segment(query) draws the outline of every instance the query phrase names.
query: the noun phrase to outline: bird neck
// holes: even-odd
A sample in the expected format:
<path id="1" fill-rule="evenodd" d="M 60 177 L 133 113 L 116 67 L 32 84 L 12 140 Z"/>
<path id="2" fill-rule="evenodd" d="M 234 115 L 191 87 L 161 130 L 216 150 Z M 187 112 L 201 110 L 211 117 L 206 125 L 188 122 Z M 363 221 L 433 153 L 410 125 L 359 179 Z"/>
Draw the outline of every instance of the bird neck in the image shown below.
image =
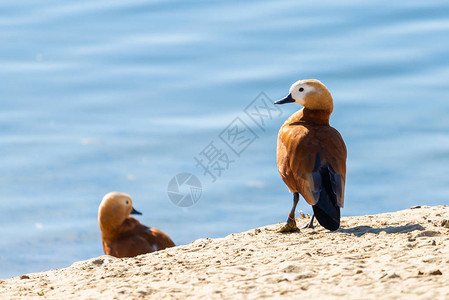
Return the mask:
<path id="1" fill-rule="evenodd" d="M 300 112 L 302 112 L 299 117 L 299 120 L 305 122 L 318 125 L 329 125 L 330 114 L 332 114 L 328 111 L 324 110 L 315 110 L 309 109 L 304 107 Z"/>
<path id="2" fill-rule="evenodd" d="M 118 219 L 116 215 L 107 214 L 103 214 L 99 219 L 99 224 L 103 235 L 114 234 L 115 234 L 120 230 L 120 226 L 126 221 L 122 219 Z"/>
<path id="3" fill-rule="evenodd" d="M 115 238 L 121 234 L 121 233 L 132 230 L 135 227 L 141 223 L 136 219 L 131 217 L 127 217 L 124 221 L 120 223 L 114 222 L 102 222 L 100 225 L 101 230 L 103 238 L 107 240 L 112 240 L 115 236 Z"/>

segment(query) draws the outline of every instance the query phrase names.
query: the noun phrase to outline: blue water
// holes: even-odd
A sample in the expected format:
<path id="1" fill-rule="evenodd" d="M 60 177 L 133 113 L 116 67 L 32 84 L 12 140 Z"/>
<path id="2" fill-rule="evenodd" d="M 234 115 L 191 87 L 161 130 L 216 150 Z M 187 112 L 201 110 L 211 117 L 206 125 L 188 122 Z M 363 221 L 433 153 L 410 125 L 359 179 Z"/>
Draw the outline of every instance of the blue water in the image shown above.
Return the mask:
<path id="1" fill-rule="evenodd" d="M 262 129 L 246 117 L 244 110 L 261 91 L 273 100 L 285 96 L 291 83 L 299 79 L 318 78 L 328 86 L 334 96 L 335 110 L 330 122 L 342 133 L 348 148 L 348 169 L 344 215 L 371 214 L 407 208 L 413 205 L 437 205 L 447 203 L 449 198 L 449 83 L 449 5 L 447 1 L 322 1 L 189 1 L 44 1 L 19 0 L 0 3 L 0 278 L 67 266 L 76 261 L 102 255 L 102 249 L 96 216 L 99 203 L 104 193 L 117 190 L 131 194 L 142 223 L 162 229 L 179 245 L 204 237 L 218 237 L 285 220 L 291 205 L 291 197 L 276 170 L 275 153 L 277 131 L 285 119 L 300 107 L 293 105 L 282 105 L 282 114 L 271 118 Z M 180 208 L 172 204 L 167 195 L 167 183 L 179 172 L 191 172 L 200 179 L 203 189 L 201 199 L 192 207 Z M 213 182 L 195 163 L 194 159 L 211 141 L 227 151 L 234 162 Z M 239 157 L 230 153 L 218 136 L 238 115 L 258 137 Z M 310 208 L 301 200 L 299 208 L 310 213 Z"/>

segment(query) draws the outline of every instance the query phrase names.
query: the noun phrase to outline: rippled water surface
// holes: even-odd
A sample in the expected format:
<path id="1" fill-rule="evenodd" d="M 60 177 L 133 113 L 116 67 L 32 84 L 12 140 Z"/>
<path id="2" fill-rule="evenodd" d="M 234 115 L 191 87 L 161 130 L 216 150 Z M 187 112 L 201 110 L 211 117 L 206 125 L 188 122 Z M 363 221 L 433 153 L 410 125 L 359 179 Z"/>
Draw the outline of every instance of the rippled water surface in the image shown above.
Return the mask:
<path id="1" fill-rule="evenodd" d="M 132 195 L 142 223 L 162 229 L 179 245 L 203 237 L 217 237 L 284 220 L 291 206 L 291 197 L 276 170 L 275 153 L 277 130 L 286 118 L 300 107 L 288 104 L 261 128 L 245 115 L 244 110 L 262 90 L 272 101 L 285 95 L 291 83 L 299 79 L 318 78 L 326 84 L 333 94 L 335 107 L 331 122 L 342 134 L 348 147 L 348 169 L 344 215 L 371 214 L 402 209 L 418 204 L 434 205 L 447 203 L 449 196 L 449 84 L 449 5 L 447 1 L 337 1 L 312 2 L 300 1 L 91 1 L 36 1 L 20 0 L 0 2 L 0 237 L 0 278 L 67 266 L 73 262 L 101 255 L 102 249 L 96 215 L 102 195 L 116 189 Z M 191 208 L 178 208 L 167 197 L 167 183 L 179 172 L 191 172 L 199 178 L 203 187 L 201 200 Z M 218 137 L 237 116 L 246 123 L 257 137 L 239 157 L 228 150 Z M 211 142 L 226 152 L 233 161 L 215 182 L 193 161 Z M 308 205 L 301 201 L 298 208 L 310 213 Z"/>

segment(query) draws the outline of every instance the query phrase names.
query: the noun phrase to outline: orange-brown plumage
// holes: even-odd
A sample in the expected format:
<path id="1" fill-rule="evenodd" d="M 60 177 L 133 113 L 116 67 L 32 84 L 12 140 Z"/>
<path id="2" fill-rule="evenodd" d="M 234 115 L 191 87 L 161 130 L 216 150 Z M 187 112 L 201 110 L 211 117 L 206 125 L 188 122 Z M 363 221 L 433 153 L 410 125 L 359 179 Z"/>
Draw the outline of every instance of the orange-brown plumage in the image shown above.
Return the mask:
<path id="1" fill-rule="evenodd" d="M 321 160 L 327 161 L 334 169 L 337 173 L 342 175 L 344 182 L 346 171 L 346 148 L 342 138 L 338 131 L 329 125 L 329 115 L 323 112 L 316 112 L 303 108 L 288 118 L 281 128 L 278 136 L 277 157 L 278 171 L 291 192 L 299 192 L 310 205 L 316 205 L 316 200 L 311 193 L 311 174 L 315 165 L 316 153 L 319 153 Z M 339 207 L 343 207 L 344 201 L 342 197 Z"/>
<path id="2" fill-rule="evenodd" d="M 98 218 L 101 231 L 104 253 L 110 255 L 117 257 L 133 257 L 142 254 L 156 251 L 175 246 L 172 240 L 164 233 L 160 230 L 142 225 L 138 220 L 129 216 L 132 213 L 137 213 L 132 206 L 132 200 L 129 195 L 123 193 L 113 192 L 105 195 L 99 207 Z"/>
<path id="3" fill-rule="evenodd" d="M 347 152 L 344 141 L 338 131 L 329 125 L 329 117 L 333 110 L 333 102 L 330 93 L 322 83 L 316 80 L 304 80 L 296 82 L 291 88 L 289 96 L 283 100 L 276 102 L 280 104 L 290 102 L 295 102 L 304 106 L 304 108 L 290 116 L 278 131 L 277 160 L 278 170 L 283 180 L 291 192 L 301 194 L 309 204 L 315 206 L 326 194 L 332 203 L 334 198 L 336 208 L 344 206 L 344 190 L 346 171 L 346 160 Z M 296 225 L 290 224 L 290 229 L 295 229 Z M 294 208 L 290 217 L 294 219 Z M 338 210 L 338 225 L 339 223 L 339 208 Z"/>

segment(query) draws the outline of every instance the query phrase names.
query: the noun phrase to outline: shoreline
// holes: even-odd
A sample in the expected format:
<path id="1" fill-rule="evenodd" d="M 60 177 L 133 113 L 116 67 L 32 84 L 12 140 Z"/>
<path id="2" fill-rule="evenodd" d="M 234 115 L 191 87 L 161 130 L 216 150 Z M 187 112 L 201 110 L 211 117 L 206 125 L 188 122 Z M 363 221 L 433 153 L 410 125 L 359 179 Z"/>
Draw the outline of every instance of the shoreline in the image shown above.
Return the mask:
<path id="1" fill-rule="evenodd" d="M 0 295 L 12 299 L 23 297 L 72 298 L 182 298 L 294 298 L 300 296 L 309 296 L 323 298 L 346 298 L 357 299 L 384 298 L 403 299 L 412 297 L 429 298 L 449 298 L 449 206 L 423 206 L 390 213 L 342 218 L 341 228 L 332 233 L 319 226 L 315 229 L 305 229 L 298 233 L 281 234 L 277 231 L 283 224 L 270 225 L 216 239 L 200 239 L 191 243 L 136 257 L 120 259 L 108 256 L 102 256 L 78 262 L 67 268 L 28 274 L 0 281 Z M 298 219 L 298 225 L 306 223 L 308 219 Z"/>

